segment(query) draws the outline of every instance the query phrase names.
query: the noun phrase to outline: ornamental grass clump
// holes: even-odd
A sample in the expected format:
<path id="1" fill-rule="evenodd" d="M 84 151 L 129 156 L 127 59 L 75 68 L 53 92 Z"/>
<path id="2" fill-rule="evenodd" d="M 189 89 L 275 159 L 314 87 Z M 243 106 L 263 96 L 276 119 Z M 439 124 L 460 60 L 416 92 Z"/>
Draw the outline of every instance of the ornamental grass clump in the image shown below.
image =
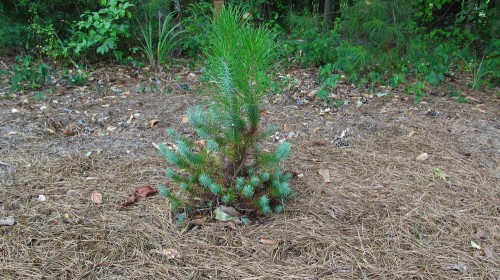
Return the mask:
<path id="1" fill-rule="evenodd" d="M 181 136 L 175 129 L 167 129 L 168 134 L 175 144 L 170 146 L 159 144 L 160 151 L 174 168 L 165 170 L 166 175 L 185 191 L 198 201 L 213 205 L 232 205 L 242 209 L 254 209 L 263 214 L 278 213 L 284 209 L 285 200 L 293 195 L 290 185 L 292 174 L 281 171 L 279 164 L 290 156 L 291 148 L 288 142 L 282 142 L 272 151 L 266 151 L 260 147 L 259 142 L 275 133 L 271 127 L 263 131 L 260 127 L 260 101 L 269 85 L 268 74 L 272 68 L 274 42 L 272 34 L 263 27 L 255 28 L 243 20 L 243 13 L 239 8 L 227 7 L 221 10 L 213 21 L 210 33 L 210 44 L 205 52 L 208 62 L 206 72 L 211 88 L 209 102 L 204 106 L 197 106 L 188 110 L 189 124 L 197 131 L 198 139 Z M 184 200 L 161 185 L 161 193 L 168 198 L 174 208 L 190 203 Z"/>

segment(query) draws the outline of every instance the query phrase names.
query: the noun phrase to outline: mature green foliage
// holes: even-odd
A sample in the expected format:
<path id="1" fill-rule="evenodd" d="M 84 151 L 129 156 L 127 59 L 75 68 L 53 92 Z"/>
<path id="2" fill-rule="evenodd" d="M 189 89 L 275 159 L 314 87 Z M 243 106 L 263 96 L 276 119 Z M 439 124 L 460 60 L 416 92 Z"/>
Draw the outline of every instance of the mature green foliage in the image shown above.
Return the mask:
<path id="1" fill-rule="evenodd" d="M 233 204 L 256 208 L 262 214 L 281 211 L 284 206 L 284 200 L 292 195 L 290 185 L 291 175 L 280 170 L 278 164 L 289 157 L 291 150 L 290 145 L 286 142 L 281 143 L 274 152 L 267 152 L 260 148 L 259 141 L 270 134 L 259 130 L 260 118 L 260 99 L 269 85 L 268 73 L 272 67 L 273 39 L 269 31 L 263 28 L 254 28 L 246 23 L 242 23 L 243 13 L 239 8 L 229 7 L 222 9 L 213 23 L 213 28 L 210 34 L 210 44 L 206 51 L 206 55 L 209 62 L 206 71 L 214 90 L 210 96 L 211 102 L 205 108 L 197 107 L 188 110 L 189 124 L 195 128 L 198 135 L 203 141 L 199 142 L 181 136 L 174 130 L 169 130 L 170 135 L 177 143 L 172 150 L 164 145 L 160 145 L 160 150 L 170 163 L 178 168 L 177 172 L 167 169 L 165 174 L 184 190 L 196 197 L 225 204 Z M 163 193 L 172 200 L 173 194 L 163 189 Z M 174 205 L 180 200 L 175 197 Z"/>
<path id="2" fill-rule="evenodd" d="M 183 40 L 183 53 L 193 57 L 203 52 L 208 44 L 208 31 L 213 15 L 213 10 L 212 3 L 198 2 L 200 3 L 194 3 L 188 6 L 186 10 L 186 16 L 183 24 L 185 32 Z"/>
<path id="3" fill-rule="evenodd" d="M 152 22 L 150 21 L 147 26 L 141 30 L 142 35 L 144 39 L 141 43 L 142 45 L 142 49 L 146 55 L 151 67 L 156 70 L 157 70 L 159 66 L 167 61 L 167 57 L 171 55 L 174 50 L 181 44 L 181 36 L 184 31 L 178 29 L 182 23 L 182 22 L 175 24 L 173 20 L 173 13 L 171 13 L 162 18 L 161 14 L 158 14 L 157 33 L 154 34 Z"/>
<path id="4" fill-rule="evenodd" d="M 16 60 L 19 64 L 14 65 L 12 70 L 12 74 L 9 82 L 11 86 L 10 90 L 13 92 L 26 89 L 38 89 L 40 88 L 50 81 L 50 73 L 52 69 L 50 66 L 44 63 L 35 63 L 32 56 L 27 56 L 23 58 L 18 56 Z"/>
<path id="5" fill-rule="evenodd" d="M 74 50 L 75 54 L 79 55 L 80 53 L 94 50 L 99 54 L 103 55 L 112 51 L 116 58 L 121 58 L 122 54 L 117 49 L 119 43 L 122 38 L 130 37 L 130 26 L 124 19 L 131 19 L 131 14 L 127 9 L 134 5 L 126 0 L 110 0 L 108 1 L 102 1 L 105 6 L 98 11 L 94 12 L 87 11 L 81 16 L 81 20 L 76 23 L 77 30 L 74 31 L 73 38 L 68 42 L 68 47 Z"/>

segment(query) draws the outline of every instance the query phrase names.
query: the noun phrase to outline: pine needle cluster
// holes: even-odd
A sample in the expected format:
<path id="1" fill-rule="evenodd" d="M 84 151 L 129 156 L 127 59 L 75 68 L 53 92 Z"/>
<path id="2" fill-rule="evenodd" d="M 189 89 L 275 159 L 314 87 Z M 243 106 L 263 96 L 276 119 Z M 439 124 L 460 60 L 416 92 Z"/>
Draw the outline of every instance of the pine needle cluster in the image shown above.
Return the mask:
<path id="1" fill-rule="evenodd" d="M 189 123 L 197 132 L 199 141 L 179 135 L 174 129 L 168 129 L 168 134 L 176 143 L 170 148 L 159 143 L 161 153 L 176 170 L 166 169 L 165 174 L 182 189 L 192 196 L 206 201 L 255 209 L 262 214 L 282 211 L 284 207 L 284 200 L 293 195 L 290 187 L 291 175 L 280 170 L 279 163 L 290 157 L 291 149 L 289 143 L 283 142 L 272 152 L 262 150 L 258 142 L 275 133 L 272 127 L 263 132 L 260 128 L 260 101 L 269 85 L 268 73 L 273 67 L 272 62 L 274 47 L 274 38 L 265 27 L 254 27 L 244 21 L 243 12 L 236 7 L 224 7 L 213 21 L 210 33 L 210 45 L 206 52 L 208 63 L 206 74 L 211 86 L 210 101 L 206 106 L 198 106 L 188 110 Z M 162 186 L 161 193 L 169 199 L 174 207 L 180 206 L 183 202 L 171 192 Z"/>

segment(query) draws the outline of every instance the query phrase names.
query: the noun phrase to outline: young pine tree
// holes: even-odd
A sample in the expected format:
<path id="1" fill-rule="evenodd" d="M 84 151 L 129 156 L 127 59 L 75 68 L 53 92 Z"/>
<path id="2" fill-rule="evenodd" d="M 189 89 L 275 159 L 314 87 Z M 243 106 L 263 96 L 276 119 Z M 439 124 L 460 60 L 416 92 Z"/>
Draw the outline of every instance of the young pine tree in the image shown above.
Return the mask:
<path id="1" fill-rule="evenodd" d="M 243 20 L 243 13 L 240 9 L 232 7 L 224 7 L 213 21 L 210 36 L 210 45 L 206 52 L 208 63 L 206 72 L 211 88 L 209 105 L 203 107 L 198 106 L 188 110 L 189 124 L 194 127 L 201 141 L 196 141 L 180 135 L 172 128 L 167 131 L 176 142 L 176 146 L 172 149 L 160 144 L 160 151 L 177 170 L 167 169 L 166 175 L 191 195 L 212 202 L 253 208 L 264 214 L 283 211 L 285 199 L 293 195 L 290 186 L 291 174 L 282 172 L 278 164 L 289 157 L 291 150 L 290 145 L 286 142 L 281 143 L 273 153 L 260 150 L 259 141 L 275 132 L 270 128 L 265 132 L 260 129 L 260 101 L 269 85 L 268 74 L 272 67 L 274 44 L 273 37 L 269 31 L 262 27 L 255 28 Z M 180 199 L 164 187 L 160 187 L 161 193 L 170 199 L 174 207 L 182 204 Z"/>

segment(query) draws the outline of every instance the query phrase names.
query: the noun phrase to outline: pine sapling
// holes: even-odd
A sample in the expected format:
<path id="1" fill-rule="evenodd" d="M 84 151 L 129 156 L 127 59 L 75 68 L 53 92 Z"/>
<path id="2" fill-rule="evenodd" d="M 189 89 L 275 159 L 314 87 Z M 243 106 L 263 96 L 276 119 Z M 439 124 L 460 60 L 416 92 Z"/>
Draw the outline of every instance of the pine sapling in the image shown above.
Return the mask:
<path id="1" fill-rule="evenodd" d="M 289 158 L 291 151 L 290 143 L 284 142 L 279 144 L 275 151 L 269 152 L 260 148 L 259 142 L 274 134 L 274 128 L 269 128 L 264 131 L 260 128 L 260 101 L 269 86 L 268 74 L 272 68 L 274 41 L 270 32 L 262 27 L 254 28 L 249 23 L 242 21 L 243 13 L 240 9 L 232 7 L 224 7 L 214 20 L 210 34 L 210 46 L 206 52 L 208 63 L 206 74 L 211 86 L 210 97 L 207 105 L 194 107 L 188 110 L 188 122 L 196 131 L 199 141 L 179 135 L 175 130 L 169 129 L 168 134 L 176 143 L 170 147 L 159 143 L 160 152 L 176 170 L 169 169 L 165 171 L 166 175 L 184 191 L 208 203 L 222 204 L 255 209 L 262 214 L 283 211 L 284 201 L 294 195 L 290 186 L 292 176 L 280 169 L 279 164 Z M 161 193 L 170 200 L 173 207 L 178 207 L 187 202 L 182 200 L 161 186 Z"/>

